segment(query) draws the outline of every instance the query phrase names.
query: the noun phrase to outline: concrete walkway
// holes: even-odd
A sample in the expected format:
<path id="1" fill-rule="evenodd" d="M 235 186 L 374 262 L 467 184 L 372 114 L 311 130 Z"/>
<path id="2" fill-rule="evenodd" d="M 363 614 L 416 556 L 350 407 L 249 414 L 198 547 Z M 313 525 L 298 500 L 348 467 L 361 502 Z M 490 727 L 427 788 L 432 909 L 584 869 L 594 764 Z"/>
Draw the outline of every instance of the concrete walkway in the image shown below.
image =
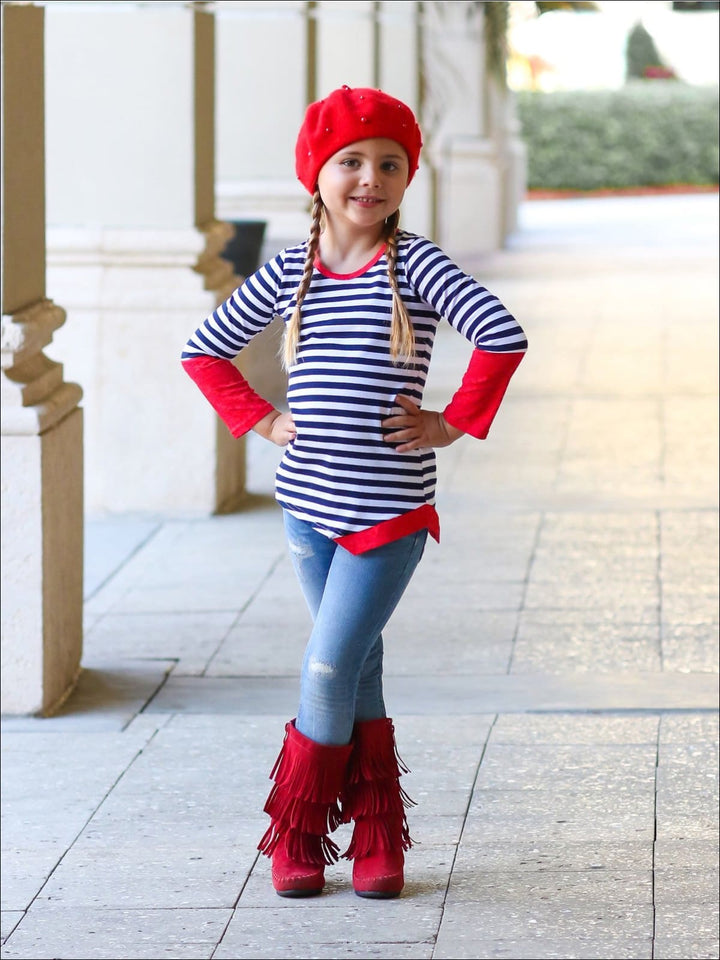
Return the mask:
<path id="1" fill-rule="evenodd" d="M 286 558 L 280 519 L 271 497 L 275 448 L 252 442 L 252 503 L 244 513 L 207 519 L 121 517 L 88 524 L 86 666 L 75 695 L 54 718 L 3 720 L 3 937 L 5 958 L 518 958 L 717 958 L 718 618 L 717 591 L 717 195 L 538 201 L 523 206 L 522 227 L 508 251 L 468 265 L 515 310 L 532 343 L 487 442 L 465 439 L 440 453 L 442 544 L 432 544 L 387 633 L 386 695 L 416 806 L 409 815 L 416 846 L 408 855 L 406 890 L 396 901 L 365 901 L 353 896 L 347 862 L 329 869 L 325 895 L 308 901 L 283 901 L 271 889 L 268 861 L 255 850 L 267 822 L 261 811 L 285 720 L 295 714 L 298 670 L 309 621 Z M 444 405 L 464 368 L 468 345 L 447 328 L 439 336 L 426 405 Z"/>

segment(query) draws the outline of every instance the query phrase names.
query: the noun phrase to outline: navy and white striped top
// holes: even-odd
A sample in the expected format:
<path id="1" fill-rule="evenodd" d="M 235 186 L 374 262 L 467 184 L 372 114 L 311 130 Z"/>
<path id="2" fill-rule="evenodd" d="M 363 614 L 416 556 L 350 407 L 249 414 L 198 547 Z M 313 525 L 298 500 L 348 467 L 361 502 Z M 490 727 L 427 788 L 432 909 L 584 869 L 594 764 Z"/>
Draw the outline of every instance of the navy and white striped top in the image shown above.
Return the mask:
<path id="1" fill-rule="evenodd" d="M 461 271 L 433 241 L 399 230 L 396 273 L 400 292 L 415 329 L 417 360 L 411 368 L 392 363 L 389 351 L 392 298 L 384 247 L 364 268 L 350 275 L 333 275 L 318 262 L 304 303 L 296 363 L 289 369 L 287 398 L 297 431 L 296 439 L 287 446 L 276 473 L 276 496 L 280 505 L 330 538 L 345 537 L 435 503 L 436 457 L 431 447 L 400 453 L 383 439 L 382 419 L 402 411 L 394 402 L 400 392 L 421 405 L 436 329 L 443 318 L 480 350 L 492 353 L 522 353 L 527 345 L 523 330 L 498 299 L 473 278 Z M 185 346 L 183 361 L 200 357 L 233 358 L 277 315 L 287 321 L 292 314 L 306 256 L 307 242 L 284 250 L 250 277 L 204 321 Z"/>

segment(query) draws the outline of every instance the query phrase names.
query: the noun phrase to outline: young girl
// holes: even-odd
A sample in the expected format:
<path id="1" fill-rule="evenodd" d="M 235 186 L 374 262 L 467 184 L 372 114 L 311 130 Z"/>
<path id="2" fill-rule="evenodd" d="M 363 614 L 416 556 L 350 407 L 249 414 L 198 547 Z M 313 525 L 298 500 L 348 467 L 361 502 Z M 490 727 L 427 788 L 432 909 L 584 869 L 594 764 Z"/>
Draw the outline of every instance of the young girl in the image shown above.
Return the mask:
<path id="1" fill-rule="evenodd" d="M 338 860 L 339 849 L 328 835 L 342 822 L 354 824 L 351 842 L 342 856 L 353 861 L 353 888 L 360 897 L 398 897 L 403 887 L 404 852 L 412 846 L 404 808 L 412 803 L 398 782 L 405 769 L 396 752 L 393 722 L 387 717 L 382 686 L 384 628 L 420 561 L 428 534 L 439 540 L 439 522 L 435 507 L 435 447 L 447 446 L 466 433 L 484 439 L 527 343 L 521 328 L 500 302 L 427 239 L 398 229 L 400 203 L 417 169 L 423 139 L 413 114 L 405 104 L 378 90 L 344 86 L 308 108 L 296 144 L 296 172 L 313 199 L 310 239 L 284 250 L 244 282 L 192 335 L 181 358 L 185 368 L 236 438 L 251 429 L 286 449 L 276 473 L 276 498 L 283 510 L 290 555 L 314 622 L 302 664 L 298 716 L 286 724 L 284 742 L 270 778 L 275 780 L 264 809 L 272 821 L 258 848 L 272 858 L 273 885 L 280 896 L 301 897 L 322 892 L 325 866 Z M 283 362 L 288 374 L 288 412 L 280 412 L 253 391 L 231 360 L 278 314 L 285 322 Z M 442 413 L 422 408 L 422 399 L 436 328 L 444 318 L 475 347 L 461 385 Z"/>

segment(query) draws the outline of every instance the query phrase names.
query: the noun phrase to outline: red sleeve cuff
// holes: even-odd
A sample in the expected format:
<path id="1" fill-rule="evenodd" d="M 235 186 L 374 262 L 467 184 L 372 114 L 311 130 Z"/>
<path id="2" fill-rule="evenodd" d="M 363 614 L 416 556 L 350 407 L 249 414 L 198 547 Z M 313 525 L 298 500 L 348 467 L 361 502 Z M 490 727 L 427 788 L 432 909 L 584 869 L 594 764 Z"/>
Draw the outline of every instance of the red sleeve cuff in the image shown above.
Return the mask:
<path id="1" fill-rule="evenodd" d="M 205 356 L 182 360 L 184 369 L 193 380 L 228 428 L 233 436 L 237 438 L 248 432 L 252 427 L 275 408 L 252 389 L 242 374 L 230 360 Z"/>
<path id="2" fill-rule="evenodd" d="M 512 376 L 524 356 L 524 352 L 516 353 L 495 353 L 474 349 L 461 385 L 443 412 L 445 418 L 449 424 L 479 439 L 486 438 L 493 420 L 501 403 Z"/>

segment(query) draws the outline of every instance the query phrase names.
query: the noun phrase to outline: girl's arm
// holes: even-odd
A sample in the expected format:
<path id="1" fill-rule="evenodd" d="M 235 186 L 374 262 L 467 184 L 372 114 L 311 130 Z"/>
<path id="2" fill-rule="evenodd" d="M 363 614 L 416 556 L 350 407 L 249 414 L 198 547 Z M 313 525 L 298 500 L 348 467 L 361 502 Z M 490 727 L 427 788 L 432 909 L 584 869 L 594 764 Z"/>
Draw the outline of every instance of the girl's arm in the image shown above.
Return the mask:
<path id="1" fill-rule="evenodd" d="M 527 339 L 520 325 L 496 296 L 452 262 L 443 251 L 430 241 L 418 237 L 408 256 L 406 269 L 408 280 L 421 298 L 473 344 L 474 349 L 460 387 L 441 415 L 448 426 L 481 439 L 486 437 L 512 377 L 527 349 Z"/>
<path id="2" fill-rule="evenodd" d="M 448 424 L 479 439 L 485 439 L 504 396 L 510 380 L 524 356 L 524 352 L 496 353 L 475 349 L 472 354 L 460 387 L 444 410 L 442 415 Z"/>
<path id="3" fill-rule="evenodd" d="M 196 384 L 228 428 L 233 437 L 238 438 L 252 428 L 261 420 L 273 412 L 279 414 L 272 405 L 257 394 L 231 360 L 209 356 L 182 359 L 182 366 Z"/>
<path id="4" fill-rule="evenodd" d="M 182 366 L 213 407 L 235 438 L 240 437 L 252 428 L 257 428 L 257 432 L 278 443 L 271 423 L 282 414 L 255 392 L 232 361 L 255 335 L 268 325 L 276 314 L 276 293 L 282 271 L 282 260 L 279 256 L 246 280 L 230 297 L 211 314 L 189 339 L 182 354 Z"/>

